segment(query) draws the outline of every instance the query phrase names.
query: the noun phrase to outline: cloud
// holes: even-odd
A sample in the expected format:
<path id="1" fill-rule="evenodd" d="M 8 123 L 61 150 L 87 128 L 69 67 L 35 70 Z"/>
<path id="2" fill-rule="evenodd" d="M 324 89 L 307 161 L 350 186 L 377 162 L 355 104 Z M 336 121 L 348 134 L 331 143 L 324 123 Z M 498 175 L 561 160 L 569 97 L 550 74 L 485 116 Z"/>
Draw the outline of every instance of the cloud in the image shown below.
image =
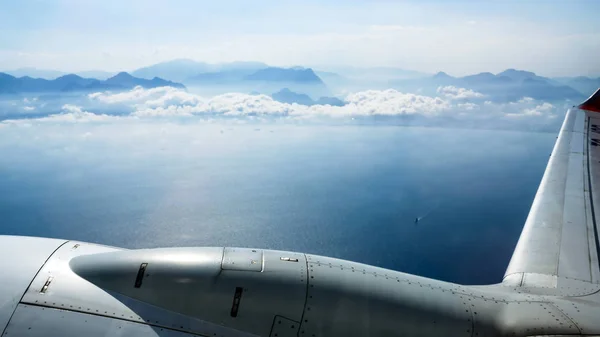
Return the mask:
<path id="1" fill-rule="evenodd" d="M 469 111 L 474 110 L 480 107 L 479 106 L 479 105 L 472 103 L 469 102 L 465 103 L 461 103 L 457 104 L 457 107 Z"/>
<path id="2" fill-rule="evenodd" d="M 517 101 L 517 102 L 522 104 L 534 102 L 534 99 L 530 97 L 524 97 Z"/>
<path id="3" fill-rule="evenodd" d="M 555 110 L 556 110 L 555 106 L 547 102 L 543 102 L 543 103 L 536 106 L 532 108 L 527 108 L 523 109 L 520 113 L 508 113 L 507 116 L 512 117 L 517 117 L 538 116 L 547 116 L 551 118 L 556 118 Z"/>
<path id="4" fill-rule="evenodd" d="M 35 107 L 31 106 L 25 106 L 24 105 L 23 110 L 28 111 L 32 111 L 36 109 Z"/>
<path id="5" fill-rule="evenodd" d="M 1 122 L 5 124 L 19 124 L 27 126 L 33 123 L 62 123 L 66 122 L 69 123 L 104 122 L 109 121 L 112 119 L 118 119 L 119 117 L 104 115 L 106 114 L 96 114 L 91 112 L 83 111 L 82 107 L 65 103 L 62 108 L 62 112 L 58 114 L 54 114 L 40 118 L 8 120 Z"/>
<path id="6" fill-rule="evenodd" d="M 99 92 L 88 95 L 89 98 L 104 103 L 112 104 L 116 103 L 139 104 L 143 104 L 144 106 L 155 107 L 174 105 L 194 105 L 198 104 L 199 96 L 188 93 L 188 92 L 171 87 L 161 87 L 149 89 L 145 89 L 140 86 L 136 86 L 133 90 L 117 93 L 103 92 Z"/>
<path id="7" fill-rule="evenodd" d="M 432 97 L 408 93 L 404 93 L 391 89 L 382 91 L 378 90 L 370 90 L 348 95 L 346 99 L 348 105 L 338 108 L 346 110 L 349 115 L 413 115 L 417 114 L 427 116 L 434 116 L 449 111 L 451 107 L 450 103 L 438 97 Z"/>
<path id="8" fill-rule="evenodd" d="M 480 93 L 474 91 L 470 89 L 460 88 L 453 86 L 445 86 L 443 87 L 438 87 L 437 93 L 441 94 L 447 98 L 452 99 L 459 99 L 480 98 L 485 96 Z"/>
<path id="9" fill-rule="evenodd" d="M 557 128 L 555 119 L 558 115 L 558 107 L 547 102 L 537 101 L 528 97 L 509 103 L 497 103 L 490 101 L 484 101 L 485 96 L 472 90 L 453 86 L 446 86 L 437 88 L 437 95 L 429 96 L 421 94 L 407 93 L 392 89 L 360 91 L 346 95 L 343 106 L 317 105 L 308 106 L 297 104 L 282 103 L 266 95 L 253 95 L 241 93 L 229 93 L 206 98 L 180 89 L 168 87 L 145 89 L 138 87 L 128 91 L 115 93 L 101 92 L 90 94 L 76 104 L 65 104 L 60 107 L 61 112 L 38 118 L 4 121 L 5 124 L 58 123 L 89 123 L 138 122 L 142 120 L 165 119 L 218 121 L 257 122 L 271 120 L 287 122 L 344 123 L 377 123 L 410 124 L 440 126 L 455 126 L 468 125 L 474 127 L 515 128 L 520 129 L 549 124 L 552 129 Z"/>
<path id="10" fill-rule="evenodd" d="M 204 115 L 227 116 L 284 116 L 293 117 L 322 116 L 335 117 L 389 115 L 413 115 L 434 116 L 442 113 L 451 108 L 451 103 L 438 97 L 432 97 L 408 93 L 403 93 L 393 89 L 383 90 L 370 90 L 349 94 L 345 99 L 346 105 L 342 106 L 318 105 L 308 106 L 297 104 L 281 103 L 266 95 L 253 95 L 238 93 L 230 93 L 216 96 L 208 99 L 177 89 L 166 87 L 146 90 L 141 88 L 136 88 L 131 91 L 117 94 L 103 93 L 96 93 L 88 96 L 92 99 L 107 103 L 121 103 L 130 104 L 133 108 L 132 115 L 141 117 L 158 116 L 181 116 Z"/>

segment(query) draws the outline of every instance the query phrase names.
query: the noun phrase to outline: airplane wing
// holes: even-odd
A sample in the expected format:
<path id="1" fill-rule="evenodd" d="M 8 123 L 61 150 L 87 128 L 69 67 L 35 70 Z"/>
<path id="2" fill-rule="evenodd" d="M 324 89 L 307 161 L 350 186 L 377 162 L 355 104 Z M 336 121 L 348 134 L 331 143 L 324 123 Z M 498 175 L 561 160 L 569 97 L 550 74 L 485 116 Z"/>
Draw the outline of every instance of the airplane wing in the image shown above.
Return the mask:
<path id="1" fill-rule="evenodd" d="M 600 209 L 600 88 L 590 98 L 580 105 L 569 110 L 565 118 L 523 230 L 503 280 L 504 285 L 528 287 L 544 287 L 555 288 L 568 287 L 572 280 L 582 281 L 595 284 L 600 283 L 599 245 L 598 220 L 597 215 Z"/>

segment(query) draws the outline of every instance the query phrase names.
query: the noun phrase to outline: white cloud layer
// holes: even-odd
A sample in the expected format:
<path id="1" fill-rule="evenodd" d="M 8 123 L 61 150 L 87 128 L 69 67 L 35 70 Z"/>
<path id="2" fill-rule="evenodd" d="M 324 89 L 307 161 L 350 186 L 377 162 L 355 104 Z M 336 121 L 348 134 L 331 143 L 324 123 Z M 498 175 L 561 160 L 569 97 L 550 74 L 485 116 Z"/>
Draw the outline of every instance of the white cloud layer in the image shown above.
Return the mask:
<path id="1" fill-rule="evenodd" d="M 136 120 L 158 118 L 191 118 L 195 116 L 213 119 L 221 118 L 242 120 L 247 119 L 252 120 L 270 118 L 291 121 L 351 121 L 355 119 L 366 122 L 371 121 L 370 117 L 382 117 L 391 118 L 401 124 L 405 121 L 426 125 L 444 126 L 448 125 L 457 126 L 463 121 L 472 126 L 473 122 L 478 122 L 484 127 L 500 125 L 494 122 L 512 123 L 518 128 L 528 123 L 541 124 L 552 122 L 563 109 L 547 102 L 541 102 L 525 97 L 516 102 L 504 103 L 496 103 L 484 100 L 485 96 L 472 90 L 450 86 L 437 88 L 437 97 L 401 92 L 393 89 L 383 90 L 369 90 L 349 94 L 345 97 L 343 106 L 317 105 L 309 106 L 279 102 L 266 95 L 252 95 L 240 93 L 229 93 L 207 98 L 179 89 L 168 87 L 145 89 L 138 87 L 121 93 L 99 92 L 88 95 L 87 104 L 77 105 L 67 104 L 63 105 L 60 113 L 34 119 L 21 119 L 21 123 L 109 122 L 119 120 Z M 109 114 L 117 108 L 125 108 L 126 112 L 115 115 Z M 14 120 L 2 122 L 10 124 L 20 124 Z"/>
<path id="2" fill-rule="evenodd" d="M 452 99 L 463 99 L 476 98 L 480 98 L 484 97 L 484 95 L 473 90 L 464 88 L 460 88 L 453 86 L 445 86 L 443 87 L 438 87 L 437 93 L 442 95 L 447 98 Z"/>
<path id="3" fill-rule="evenodd" d="M 110 116 L 103 114 L 97 114 L 82 110 L 82 107 L 69 104 L 62 105 L 62 112 L 58 114 L 54 114 L 43 117 L 31 119 L 20 119 L 3 121 L 4 124 L 14 124 L 29 125 L 33 122 L 46 123 L 76 123 L 83 122 L 81 123 L 96 122 L 109 121 L 113 119 L 118 119 L 119 117 Z"/>
<path id="4" fill-rule="evenodd" d="M 250 116 L 276 116 L 299 117 L 321 116 L 334 117 L 381 116 L 419 115 L 426 117 L 446 116 L 477 111 L 481 114 L 489 115 L 518 114 L 533 116 L 540 116 L 555 113 L 555 107 L 548 103 L 537 102 L 529 97 L 525 97 L 517 102 L 500 104 L 489 101 L 480 102 L 484 95 L 473 90 L 451 86 L 437 88 L 439 98 L 410 93 L 404 93 L 393 89 L 383 90 L 369 90 L 349 94 L 344 98 L 345 106 L 316 105 L 310 106 L 295 104 L 281 103 L 266 95 L 252 95 L 240 93 L 230 93 L 207 98 L 178 89 L 167 87 L 148 89 L 137 87 L 130 91 L 119 93 L 96 93 L 89 95 L 90 99 L 104 103 L 113 104 L 117 103 L 131 106 L 132 110 L 131 115 L 140 117 L 159 116 L 191 116 L 195 115 Z M 469 99 L 473 101 L 464 102 Z"/>
<path id="5" fill-rule="evenodd" d="M 133 107 L 132 115 L 141 117 L 158 116 L 190 116 L 194 115 L 249 116 L 324 117 L 386 116 L 417 115 L 428 116 L 434 116 L 442 114 L 452 109 L 452 104 L 448 101 L 440 98 L 400 92 L 393 89 L 383 90 L 371 90 L 354 93 L 346 96 L 344 106 L 316 105 L 308 106 L 292 103 L 281 103 L 266 95 L 252 95 L 240 93 L 229 93 L 206 99 L 179 89 L 167 87 L 146 90 L 138 87 L 130 91 L 116 94 L 106 93 L 95 93 L 88 96 L 93 100 L 105 103 L 114 103 L 127 104 Z"/>
<path id="6" fill-rule="evenodd" d="M 508 113 L 507 116 L 512 117 L 540 116 L 547 116 L 553 118 L 557 116 L 554 114 L 555 106 L 547 102 L 543 102 L 543 103 L 535 106 L 535 107 L 523 109 L 520 113 Z"/>

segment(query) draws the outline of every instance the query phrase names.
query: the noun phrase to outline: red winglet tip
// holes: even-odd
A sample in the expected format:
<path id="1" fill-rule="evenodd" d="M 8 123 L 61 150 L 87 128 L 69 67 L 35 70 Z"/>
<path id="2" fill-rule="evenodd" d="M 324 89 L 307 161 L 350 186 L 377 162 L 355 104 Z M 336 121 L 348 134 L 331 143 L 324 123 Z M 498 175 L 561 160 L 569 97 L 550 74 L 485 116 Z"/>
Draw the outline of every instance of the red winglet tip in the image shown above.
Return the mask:
<path id="1" fill-rule="evenodd" d="M 600 112 L 600 89 L 599 89 L 585 101 L 578 106 L 579 109 L 587 110 L 589 111 Z"/>

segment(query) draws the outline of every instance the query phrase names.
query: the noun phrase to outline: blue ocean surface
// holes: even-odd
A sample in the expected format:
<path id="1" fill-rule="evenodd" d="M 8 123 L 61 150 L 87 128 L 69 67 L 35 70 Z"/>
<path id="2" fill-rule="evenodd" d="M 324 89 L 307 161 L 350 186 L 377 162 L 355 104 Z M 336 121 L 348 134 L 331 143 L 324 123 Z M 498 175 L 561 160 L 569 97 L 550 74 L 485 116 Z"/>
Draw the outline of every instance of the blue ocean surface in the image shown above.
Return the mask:
<path id="1" fill-rule="evenodd" d="M 0 128 L 0 234 L 30 235 L 87 241 L 130 248 L 174 246 L 236 246 L 298 251 L 347 259 L 428 277 L 468 284 L 482 284 L 500 282 L 516 244 L 555 140 L 555 134 L 547 133 L 384 126 L 238 125 L 164 123 L 145 125 L 49 125 L 11 126 Z"/>

